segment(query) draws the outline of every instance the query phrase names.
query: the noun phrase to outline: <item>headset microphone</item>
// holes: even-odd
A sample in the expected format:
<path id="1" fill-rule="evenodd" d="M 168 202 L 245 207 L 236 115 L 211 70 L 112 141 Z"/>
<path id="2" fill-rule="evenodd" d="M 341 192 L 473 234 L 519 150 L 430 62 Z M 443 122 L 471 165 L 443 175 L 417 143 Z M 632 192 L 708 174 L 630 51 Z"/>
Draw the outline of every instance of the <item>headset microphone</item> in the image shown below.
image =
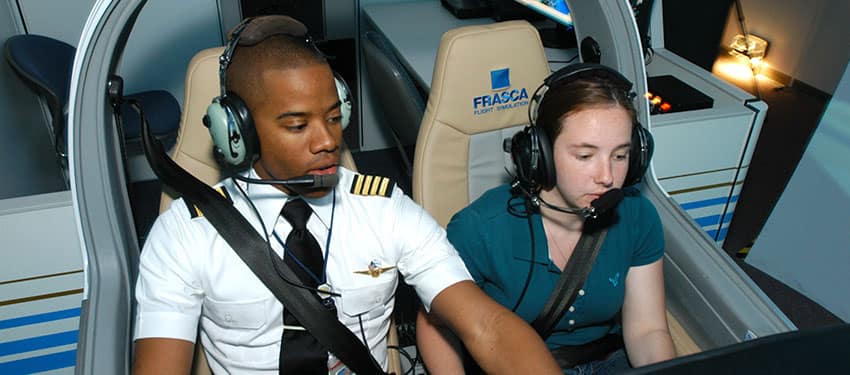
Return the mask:
<path id="1" fill-rule="evenodd" d="M 555 206 L 550 204 L 537 195 L 531 197 L 531 202 L 536 206 L 542 205 L 546 207 L 560 212 L 578 215 L 582 216 L 585 220 L 590 219 L 595 219 L 600 215 L 605 213 L 616 207 L 624 197 L 623 190 L 614 188 L 610 190 L 591 202 L 591 206 L 579 209 L 575 209 L 564 207 Z"/>
<path id="2" fill-rule="evenodd" d="M 339 175 L 337 173 L 325 175 L 310 174 L 283 180 L 273 179 L 257 179 L 249 178 L 236 174 L 231 177 L 241 181 L 249 183 L 258 184 L 275 185 L 294 186 L 306 188 L 327 188 L 336 186 L 339 180 Z"/>

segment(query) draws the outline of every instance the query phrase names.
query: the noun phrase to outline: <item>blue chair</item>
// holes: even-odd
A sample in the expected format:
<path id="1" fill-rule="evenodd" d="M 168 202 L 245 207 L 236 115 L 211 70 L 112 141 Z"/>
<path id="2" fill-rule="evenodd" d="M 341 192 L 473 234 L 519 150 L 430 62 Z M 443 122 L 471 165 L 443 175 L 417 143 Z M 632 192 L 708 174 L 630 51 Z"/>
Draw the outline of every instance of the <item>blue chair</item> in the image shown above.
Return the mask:
<path id="1" fill-rule="evenodd" d="M 12 36 L 5 43 L 5 58 L 19 77 L 45 99 L 51 115 L 51 124 L 54 135 L 54 146 L 61 165 L 65 168 L 67 160 L 67 132 L 66 128 L 71 72 L 76 48 L 66 43 L 46 36 L 27 34 Z M 176 136 L 180 118 L 180 107 L 173 95 L 163 90 L 153 90 L 124 96 L 124 102 L 136 100 L 144 109 L 154 135 L 159 138 Z M 121 109 L 123 134 L 125 142 L 139 140 L 141 125 L 137 114 L 129 105 L 123 104 Z"/>

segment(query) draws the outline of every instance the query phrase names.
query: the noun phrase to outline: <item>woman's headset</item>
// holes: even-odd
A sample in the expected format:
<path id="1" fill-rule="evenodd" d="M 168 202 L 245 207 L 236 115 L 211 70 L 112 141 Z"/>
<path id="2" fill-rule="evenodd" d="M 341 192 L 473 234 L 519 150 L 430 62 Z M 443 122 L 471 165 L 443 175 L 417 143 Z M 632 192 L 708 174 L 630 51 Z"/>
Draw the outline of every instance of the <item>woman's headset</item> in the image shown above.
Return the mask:
<path id="1" fill-rule="evenodd" d="M 300 22 L 288 16 L 274 15 L 245 19 L 234 28 L 223 53 L 219 59 L 220 96 L 214 98 L 208 107 L 203 122 L 208 128 L 213 141 L 213 153 L 215 158 L 222 167 L 233 170 L 242 170 L 248 168 L 259 155 L 259 142 L 250 112 L 244 101 L 235 93 L 226 89 L 226 72 L 237 46 L 242 45 L 251 46 L 275 35 L 287 35 L 301 40 L 310 48 L 322 55 L 307 32 L 306 27 Z M 349 88 L 341 76 L 334 72 L 336 87 L 340 102 L 341 124 L 343 129 L 349 124 L 352 108 L 352 101 Z"/>
<path id="2" fill-rule="evenodd" d="M 545 132 L 536 125 L 539 106 L 546 92 L 554 87 L 561 86 L 580 78 L 595 77 L 606 79 L 624 91 L 626 98 L 633 99 L 636 95 L 631 91 L 632 83 L 617 71 L 604 65 L 584 63 L 576 63 L 558 70 L 547 77 L 542 85 L 535 90 L 529 105 L 529 125 L 512 137 L 508 150 L 516 167 L 517 178 L 524 189 L 535 193 L 542 189 L 549 189 L 555 186 L 556 178 L 552 144 Z M 648 130 L 635 120 L 633 126 L 628 170 L 623 186 L 629 186 L 640 182 L 648 167 L 654 148 L 654 142 Z"/>

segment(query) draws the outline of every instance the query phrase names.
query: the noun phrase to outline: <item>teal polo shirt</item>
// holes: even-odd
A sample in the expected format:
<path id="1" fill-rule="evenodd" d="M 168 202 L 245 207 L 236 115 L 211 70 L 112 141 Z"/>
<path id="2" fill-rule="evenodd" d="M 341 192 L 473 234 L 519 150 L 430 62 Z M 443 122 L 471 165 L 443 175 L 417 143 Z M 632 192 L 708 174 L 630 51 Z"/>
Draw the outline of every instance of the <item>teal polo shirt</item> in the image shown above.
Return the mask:
<path id="1" fill-rule="evenodd" d="M 516 304 L 524 287 L 529 270 L 533 263 L 532 276 L 524 296 L 515 313 L 530 323 L 538 316 L 561 275 L 560 271 L 548 257 L 549 250 L 540 213 L 531 214 L 531 232 L 527 218 L 508 213 L 509 202 L 519 209 L 524 206 L 521 198 L 512 198 L 509 185 L 503 185 L 490 190 L 454 216 L 447 227 L 448 238 L 458 251 L 476 282 L 490 297 L 510 309 Z M 616 209 L 617 214 L 609 230 L 589 275 L 571 307 L 556 326 L 546 343 L 552 349 L 565 345 L 579 345 L 595 340 L 609 333 L 620 331 L 619 319 L 615 319 L 621 309 L 624 297 L 624 284 L 629 267 L 649 264 L 661 258 L 664 250 L 664 241 L 661 223 L 655 207 L 634 189 L 625 189 L 626 196 Z M 533 261 L 531 247 L 532 232 L 535 245 Z"/>

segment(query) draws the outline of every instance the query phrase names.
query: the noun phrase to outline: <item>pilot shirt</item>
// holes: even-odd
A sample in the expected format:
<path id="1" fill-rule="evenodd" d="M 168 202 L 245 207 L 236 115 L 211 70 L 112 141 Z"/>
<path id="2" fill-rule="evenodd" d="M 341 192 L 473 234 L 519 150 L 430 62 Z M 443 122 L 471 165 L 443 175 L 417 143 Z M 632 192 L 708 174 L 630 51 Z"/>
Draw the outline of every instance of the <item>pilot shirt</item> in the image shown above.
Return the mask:
<path id="1" fill-rule="evenodd" d="M 486 294 L 509 309 L 514 307 L 525 288 L 525 294 L 515 313 L 531 323 L 539 314 L 561 276 L 561 271 L 549 258 L 549 251 L 541 214 L 533 213 L 531 217 L 535 247 L 532 276 L 527 288 L 526 281 L 531 264 L 531 237 L 527 218 L 513 215 L 506 210 L 511 195 L 509 185 L 502 185 L 487 192 L 469 206 L 455 215 L 447 226 L 448 238 L 457 249 L 474 279 Z M 634 189 L 623 189 L 628 194 L 617 207 L 615 223 L 610 227 L 589 275 L 573 302 L 546 341 L 551 350 L 566 345 L 579 345 L 598 339 L 607 334 L 620 331 L 619 323 L 614 319 L 622 306 L 625 291 L 624 286 L 629 267 L 645 265 L 660 259 L 663 254 L 664 242 L 661 223 L 654 206 Z M 511 203 L 523 208 L 523 199 L 516 198 Z"/>
<path id="2" fill-rule="evenodd" d="M 213 372 L 276 374 L 281 343 L 283 306 L 254 274 L 197 209 L 190 210 L 183 199 L 178 199 L 155 222 L 141 253 L 139 277 L 136 287 L 137 308 L 135 339 L 161 337 L 195 341 L 200 318 L 200 337 Z M 471 278 L 458 255 L 435 220 L 386 178 L 360 175 L 340 167 L 340 179 L 332 194 L 316 199 L 306 199 L 314 211 L 306 225 L 325 253 L 327 283 L 340 297 L 334 297 L 339 320 L 360 338 L 364 337 L 375 359 L 386 369 L 386 342 L 399 274 L 413 287 L 427 310 L 436 295 L 448 286 Z M 292 226 L 278 214 L 290 197 L 270 185 L 248 184 L 228 179 L 221 184 L 238 209 L 261 235 L 266 233 L 275 252 L 280 256 L 283 248 L 271 231 L 284 242 Z M 242 188 L 256 208 L 255 212 L 237 187 Z M 252 170 L 248 176 L 258 178 Z"/>

